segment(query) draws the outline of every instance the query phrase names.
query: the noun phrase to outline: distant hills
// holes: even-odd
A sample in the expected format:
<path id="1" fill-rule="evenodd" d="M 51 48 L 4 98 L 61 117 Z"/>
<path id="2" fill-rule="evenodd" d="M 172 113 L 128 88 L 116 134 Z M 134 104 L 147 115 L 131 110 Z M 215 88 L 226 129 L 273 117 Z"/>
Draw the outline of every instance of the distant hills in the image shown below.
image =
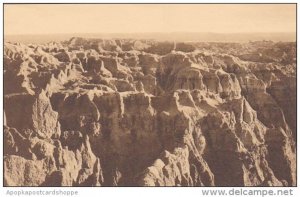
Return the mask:
<path id="1" fill-rule="evenodd" d="M 59 34 L 37 35 L 4 35 L 5 41 L 15 42 L 30 43 L 45 43 L 53 41 L 57 42 L 67 40 L 74 36 L 79 37 L 92 38 L 115 39 L 154 39 L 162 41 L 177 41 L 210 42 L 244 42 L 266 40 L 270 40 L 276 42 L 280 41 L 285 42 L 296 42 L 296 33 L 211 33 L 182 32 L 176 32 L 164 33 L 154 32 L 152 33 L 110 33 L 112 34 L 104 33 L 93 33 L 81 34 L 77 33 L 71 34 Z"/>

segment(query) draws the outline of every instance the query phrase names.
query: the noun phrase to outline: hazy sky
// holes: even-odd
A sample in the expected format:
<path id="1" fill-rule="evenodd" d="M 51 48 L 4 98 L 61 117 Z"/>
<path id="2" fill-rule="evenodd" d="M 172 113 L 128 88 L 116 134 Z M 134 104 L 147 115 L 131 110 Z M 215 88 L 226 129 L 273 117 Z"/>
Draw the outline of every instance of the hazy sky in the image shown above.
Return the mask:
<path id="1" fill-rule="evenodd" d="M 252 32 L 296 32 L 296 4 L 257 4 L 253 5 L 249 4 L 220 4 L 216 5 L 211 4 L 185 5 L 180 4 L 176 5 L 138 5 L 134 4 L 112 5 L 103 4 L 69 5 L 38 5 L 34 4 L 30 5 L 4 5 L 4 32 L 6 35 L 11 34 L 42 34 L 65 33 L 117 33 L 150 32 L 204 32 L 227 33 Z"/>

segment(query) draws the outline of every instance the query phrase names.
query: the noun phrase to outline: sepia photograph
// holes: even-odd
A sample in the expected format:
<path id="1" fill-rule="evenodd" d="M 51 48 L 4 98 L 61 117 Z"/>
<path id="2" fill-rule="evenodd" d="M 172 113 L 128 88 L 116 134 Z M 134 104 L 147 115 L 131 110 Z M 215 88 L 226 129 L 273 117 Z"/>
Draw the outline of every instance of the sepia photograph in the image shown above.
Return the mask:
<path id="1" fill-rule="evenodd" d="M 3 157 L 3 187 L 201 187 L 297 187 L 297 27 L 297 3 L 236 4 L 232 3 L 196 4 L 138 4 L 64 3 L 58 4 L 3 3 L 3 10 Z"/>

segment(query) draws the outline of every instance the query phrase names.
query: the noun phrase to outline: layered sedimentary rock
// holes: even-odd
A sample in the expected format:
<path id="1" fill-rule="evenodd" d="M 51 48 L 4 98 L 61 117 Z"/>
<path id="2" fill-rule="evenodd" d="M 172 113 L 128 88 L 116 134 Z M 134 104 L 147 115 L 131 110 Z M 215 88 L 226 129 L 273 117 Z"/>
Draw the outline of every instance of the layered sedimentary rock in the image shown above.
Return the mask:
<path id="1" fill-rule="evenodd" d="M 296 62 L 295 43 L 252 42 L 240 44 L 236 43 L 190 43 L 158 42 L 151 40 L 112 40 L 73 38 L 68 41 L 38 45 L 32 44 L 4 43 L 4 185 L 9 186 L 296 186 Z"/>

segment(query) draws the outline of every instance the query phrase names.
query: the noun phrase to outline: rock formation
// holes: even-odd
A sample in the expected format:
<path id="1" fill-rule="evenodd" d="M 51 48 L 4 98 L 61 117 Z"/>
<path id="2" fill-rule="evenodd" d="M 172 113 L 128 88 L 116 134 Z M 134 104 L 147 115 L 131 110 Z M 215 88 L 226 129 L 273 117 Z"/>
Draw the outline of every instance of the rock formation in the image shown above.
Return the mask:
<path id="1" fill-rule="evenodd" d="M 296 43 L 254 42 L 244 43 L 235 43 L 159 42 L 151 40 L 112 40 L 75 38 L 61 43 L 36 44 L 4 43 L 4 186 L 296 186 L 296 181 Z"/>

